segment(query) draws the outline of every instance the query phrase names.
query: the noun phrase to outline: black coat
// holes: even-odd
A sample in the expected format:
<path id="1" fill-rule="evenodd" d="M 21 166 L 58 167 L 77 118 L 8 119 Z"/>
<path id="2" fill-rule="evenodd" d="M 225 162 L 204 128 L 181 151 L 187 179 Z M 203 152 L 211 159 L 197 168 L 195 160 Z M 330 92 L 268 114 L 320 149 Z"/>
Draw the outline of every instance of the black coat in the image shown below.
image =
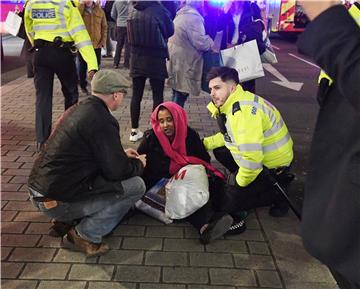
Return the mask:
<path id="1" fill-rule="evenodd" d="M 51 199 L 69 202 L 86 198 L 91 194 L 97 194 L 107 192 L 113 192 L 124 193 L 120 181 L 142 174 L 143 166 L 139 160 L 128 158 L 123 149 L 120 140 L 118 122 L 111 114 L 104 102 L 99 98 L 91 96 L 80 103 L 69 108 L 59 120 L 46 144 L 44 149 L 36 160 L 29 177 L 28 185 Z"/>
<path id="2" fill-rule="evenodd" d="M 165 7 L 156 1 L 139 1 L 135 3 L 134 8 L 129 16 L 127 24 L 128 36 L 131 54 L 130 63 L 130 77 L 146 77 L 160 79 L 164 79 L 168 77 L 166 66 L 166 60 L 169 56 L 167 42 L 169 37 L 173 35 L 174 31 L 174 27 L 170 13 Z"/>
<path id="3" fill-rule="evenodd" d="M 138 154 L 147 154 L 147 163 L 142 176 L 148 189 L 152 187 L 156 182 L 162 178 L 170 178 L 171 176 L 169 172 L 170 162 L 170 158 L 166 156 L 153 130 L 152 129 L 145 132 L 145 135 L 143 139 L 138 148 Z M 189 127 L 186 140 L 186 150 L 188 156 L 194 156 L 199 158 L 207 162 L 210 162 L 210 157 L 205 148 L 197 132 Z"/>
<path id="4" fill-rule="evenodd" d="M 340 5 L 329 9 L 318 17 L 309 25 L 299 39 L 298 46 L 301 52 L 313 58 L 318 65 L 323 68 L 334 81 L 322 97 L 322 102 L 313 138 L 311 150 L 309 173 L 305 190 L 305 197 L 303 209 L 302 234 L 305 246 L 311 254 L 330 267 L 336 270 L 344 276 L 360 285 L 360 29 L 344 7 Z"/>

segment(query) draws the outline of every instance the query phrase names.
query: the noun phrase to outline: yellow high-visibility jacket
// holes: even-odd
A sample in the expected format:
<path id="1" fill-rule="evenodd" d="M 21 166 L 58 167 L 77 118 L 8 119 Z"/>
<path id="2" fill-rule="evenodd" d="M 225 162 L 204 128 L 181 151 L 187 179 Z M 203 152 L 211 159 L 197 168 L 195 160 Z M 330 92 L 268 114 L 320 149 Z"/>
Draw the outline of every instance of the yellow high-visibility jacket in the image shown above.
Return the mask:
<path id="1" fill-rule="evenodd" d="M 62 37 L 63 42 L 72 42 L 72 40 L 87 63 L 89 71 L 94 70 L 98 70 L 97 60 L 93 46 L 79 11 L 74 2 L 69 0 L 29 0 L 26 5 L 24 17 L 25 29 L 31 43 L 34 44 L 34 40 L 40 39 L 53 42 L 55 37 L 59 36 Z"/>
<path id="2" fill-rule="evenodd" d="M 244 187 L 253 182 L 265 166 L 271 169 L 283 166 L 289 166 L 293 159 L 293 142 L 286 126 L 278 110 L 270 103 L 264 99 L 247 91 L 244 91 L 239 84 L 234 93 L 232 93 L 223 105 L 218 109 L 212 102 L 207 106 L 213 117 L 217 117 L 219 113 L 225 114 L 227 119 L 225 125 L 227 130 L 227 134 L 218 133 L 204 139 L 204 144 L 207 150 L 211 150 L 225 145 L 228 148 L 239 168 L 236 179 L 238 185 Z"/>
<path id="3" fill-rule="evenodd" d="M 360 28 L 360 9 L 356 6 L 358 5 L 353 4 L 348 11 L 350 14 L 354 19 Z M 322 70 L 321 69 L 320 74 L 318 79 L 318 83 L 320 83 L 323 78 L 328 79 L 329 81 L 328 85 L 330 86 L 332 83 L 333 82 L 331 78 Z"/>

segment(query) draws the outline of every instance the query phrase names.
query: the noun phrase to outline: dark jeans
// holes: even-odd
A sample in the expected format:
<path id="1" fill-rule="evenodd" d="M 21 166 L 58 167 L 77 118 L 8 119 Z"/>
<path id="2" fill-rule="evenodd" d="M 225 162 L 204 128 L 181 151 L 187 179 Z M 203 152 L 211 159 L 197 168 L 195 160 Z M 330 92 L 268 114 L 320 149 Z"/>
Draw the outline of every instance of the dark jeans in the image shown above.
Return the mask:
<path id="1" fill-rule="evenodd" d="M 114 33 L 114 31 L 112 31 L 116 29 L 116 27 L 115 22 L 111 21 L 107 21 L 108 27 L 107 31 L 106 48 L 106 56 L 112 56 L 113 47 L 111 37 Z"/>
<path id="2" fill-rule="evenodd" d="M 53 83 L 55 74 L 57 75 L 61 83 L 62 91 L 65 98 L 65 110 L 77 102 L 79 97 L 77 85 L 77 76 L 74 57 L 70 50 L 61 48 L 51 47 L 43 47 L 41 48 L 37 48 L 34 53 L 34 83 L 36 91 L 36 119 L 35 123 L 36 129 L 36 136 L 37 142 L 41 144 L 45 142 L 51 133 L 52 115 Z"/>
<path id="3" fill-rule="evenodd" d="M 129 63 L 130 55 L 129 46 L 127 36 L 127 28 L 125 27 L 118 27 L 117 25 L 116 30 L 116 34 L 117 42 L 114 60 L 114 65 L 119 65 L 120 62 L 121 54 L 123 48 L 125 45 L 124 60 L 124 65 L 125 67 L 129 67 Z"/>
<path id="4" fill-rule="evenodd" d="M 78 53 L 79 59 L 79 83 L 81 88 L 85 89 L 87 86 L 87 64 L 85 60 L 83 58 L 80 53 Z M 97 62 L 100 69 L 101 59 L 101 48 L 98 48 L 94 49 L 97 58 Z"/>
<path id="5" fill-rule="evenodd" d="M 76 230 L 81 237 L 91 242 L 98 243 L 102 242 L 102 237 L 108 234 L 116 227 L 123 217 L 135 203 L 141 198 L 145 191 L 145 186 L 143 180 L 137 176 L 121 181 L 121 185 L 125 193 L 121 194 L 116 191 L 93 195 L 89 194 L 87 198 L 83 200 L 79 200 L 71 202 L 63 202 L 57 201 L 58 204 L 55 208 L 47 209 L 42 202 L 37 201 L 32 197 L 36 197 L 40 193 L 30 188 L 29 187 L 32 202 L 39 210 L 49 217 L 61 222 L 69 223 L 73 223 L 73 220 L 82 219 L 76 226 Z"/>
<path id="6" fill-rule="evenodd" d="M 235 183 L 235 185 L 225 184 L 224 194 L 214 201 L 219 206 L 218 209 L 229 213 L 233 213 L 242 210 L 248 210 L 283 202 L 282 196 L 278 196 L 273 188 L 266 178 L 263 172 L 261 172 L 254 181 L 245 187 L 240 187 Z M 213 151 L 216 159 L 230 171 L 231 173 L 236 174 L 238 167 L 229 150 L 225 147 L 218 148 Z"/>
<path id="7" fill-rule="evenodd" d="M 185 93 L 178 91 L 177 91 L 173 89 L 173 92 L 172 101 L 176 103 L 182 107 L 184 107 L 184 105 L 189 95 L 189 93 Z"/>
<path id="8" fill-rule="evenodd" d="M 146 77 L 134 77 L 133 80 L 133 92 L 130 109 L 131 115 L 131 122 L 132 128 L 139 128 L 140 106 L 143 95 L 144 89 L 145 87 Z M 160 79 L 150 78 L 149 80 L 152 91 L 153 101 L 153 106 L 152 110 L 154 110 L 157 106 L 163 102 L 164 87 L 165 81 L 164 79 Z"/>

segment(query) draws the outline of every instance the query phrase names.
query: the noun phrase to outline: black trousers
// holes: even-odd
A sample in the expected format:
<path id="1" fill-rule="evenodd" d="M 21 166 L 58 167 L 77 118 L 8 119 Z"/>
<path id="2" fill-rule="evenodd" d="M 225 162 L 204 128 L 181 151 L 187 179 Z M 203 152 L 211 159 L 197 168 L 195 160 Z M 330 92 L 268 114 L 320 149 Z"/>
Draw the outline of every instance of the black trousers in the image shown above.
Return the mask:
<path id="1" fill-rule="evenodd" d="M 78 53 L 79 63 L 79 83 L 81 88 L 85 89 L 87 86 L 87 64 L 85 60 L 83 58 L 80 53 Z M 100 70 L 101 58 L 101 48 L 97 48 L 95 49 L 94 50 L 96 55 L 97 61 Z"/>
<path id="2" fill-rule="evenodd" d="M 143 95 L 145 84 L 147 77 L 134 77 L 133 80 L 133 92 L 130 109 L 131 115 L 131 122 L 132 128 L 139 128 L 140 106 Z M 160 79 L 150 78 L 149 80 L 152 91 L 153 101 L 153 106 L 152 110 L 154 110 L 157 106 L 163 102 L 163 99 L 165 79 Z"/>
<path id="3" fill-rule="evenodd" d="M 36 138 L 38 143 L 43 144 L 47 139 L 51 133 L 52 115 L 53 83 L 55 74 L 57 75 L 61 83 L 62 92 L 65 98 L 65 110 L 77 102 L 79 97 L 77 85 L 77 76 L 74 56 L 69 49 L 53 47 L 43 47 L 41 48 L 36 48 L 34 55 L 34 70 L 35 74 L 34 79 L 34 83 L 36 91 L 36 119 L 35 123 L 36 129 Z"/>
<path id="4" fill-rule="evenodd" d="M 267 180 L 265 175 L 262 171 L 252 183 L 245 187 L 241 187 L 236 184 L 234 185 L 226 184 L 224 190 L 224 194 L 216 197 L 219 197 L 214 200 L 218 210 L 221 210 L 231 214 L 243 210 L 248 210 L 283 202 L 282 196 L 278 196 L 272 186 Z M 236 174 L 238 167 L 229 150 L 225 147 L 218 148 L 213 151 L 216 159 L 229 170 L 232 174 Z"/>
<path id="5" fill-rule="evenodd" d="M 129 67 L 130 52 L 129 47 L 127 36 L 127 28 L 125 27 L 118 27 L 117 25 L 116 30 L 116 35 L 117 43 L 115 53 L 114 61 L 114 65 L 119 65 L 121 56 L 121 53 L 124 46 L 125 46 L 124 57 L 124 65 L 125 67 Z"/>

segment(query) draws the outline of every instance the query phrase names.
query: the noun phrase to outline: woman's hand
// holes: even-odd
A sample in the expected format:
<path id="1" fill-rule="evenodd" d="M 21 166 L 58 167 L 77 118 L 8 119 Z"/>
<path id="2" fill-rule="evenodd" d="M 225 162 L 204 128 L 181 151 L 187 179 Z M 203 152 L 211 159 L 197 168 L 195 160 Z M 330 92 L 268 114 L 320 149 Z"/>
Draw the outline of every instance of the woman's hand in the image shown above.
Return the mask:
<path id="1" fill-rule="evenodd" d="M 138 152 L 134 149 L 133 148 L 129 148 L 125 150 L 126 155 L 130 158 L 138 158 L 139 156 Z"/>

